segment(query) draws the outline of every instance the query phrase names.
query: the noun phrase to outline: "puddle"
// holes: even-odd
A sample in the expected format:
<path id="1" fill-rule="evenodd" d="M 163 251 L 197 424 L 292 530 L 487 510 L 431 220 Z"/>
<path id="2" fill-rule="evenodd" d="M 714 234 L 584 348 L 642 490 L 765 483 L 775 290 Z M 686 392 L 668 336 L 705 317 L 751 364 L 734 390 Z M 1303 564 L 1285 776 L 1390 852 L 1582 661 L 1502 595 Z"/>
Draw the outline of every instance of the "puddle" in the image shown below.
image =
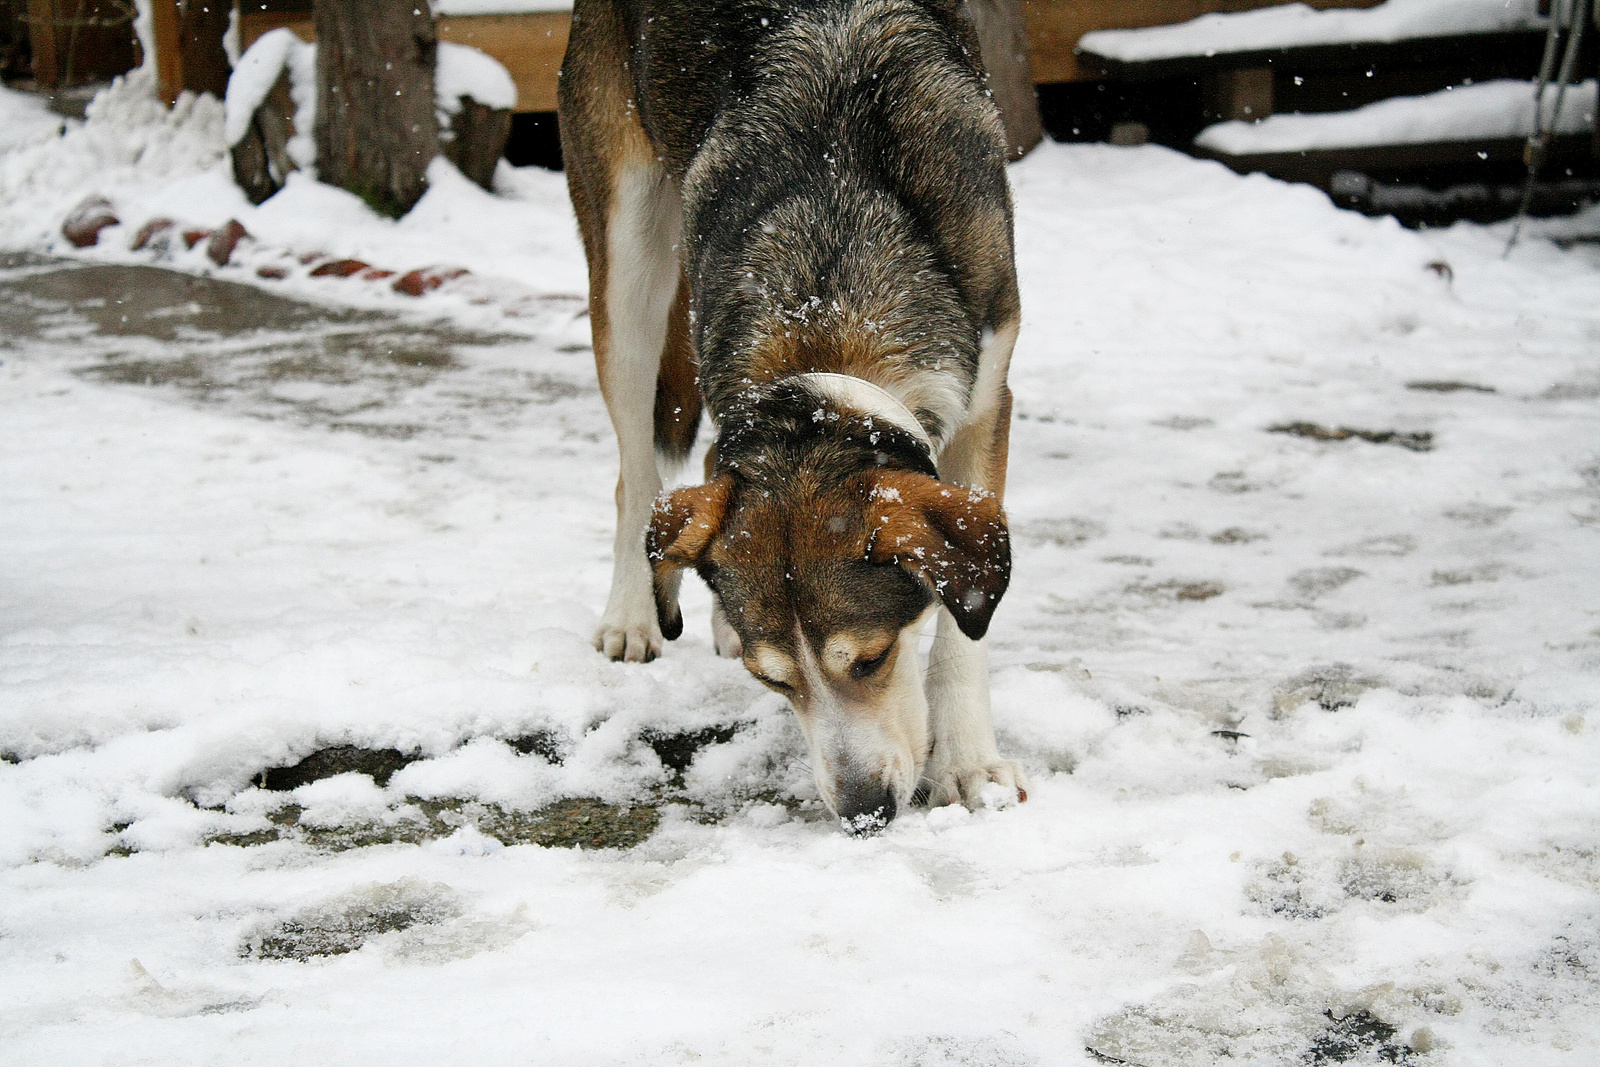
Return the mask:
<path id="1" fill-rule="evenodd" d="M 243 284 L 147 266 L 82 265 L 14 253 L 0 258 L 0 348 L 11 338 L 30 340 L 36 350 L 56 346 L 78 376 L 96 382 L 176 391 L 203 404 L 225 404 L 253 417 L 291 422 L 386 440 L 408 440 L 422 434 L 481 434 L 485 422 L 524 424 L 529 407 L 594 397 L 592 364 L 583 354 L 551 358 L 551 344 L 524 333 L 484 332 L 388 312 L 321 306 Z M 572 371 L 569 379 L 531 368 L 538 363 Z"/>
<path id="2" fill-rule="evenodd" d="M 152 267 L 133 265 L 88 265 L 37 272 L 6 281 L 0 288 L 0 325 L 16 336 L 40 336 L 41 313 L 68 312 L 108 336 L 141 336 L 169 342 L 198 331 L 228 337 L 264 330 L 294 329 L 316 322 L 333 325 L 350 325 L 380 321 L 385 317 L 375 313 L 318 307 L 244 285 Z"/>

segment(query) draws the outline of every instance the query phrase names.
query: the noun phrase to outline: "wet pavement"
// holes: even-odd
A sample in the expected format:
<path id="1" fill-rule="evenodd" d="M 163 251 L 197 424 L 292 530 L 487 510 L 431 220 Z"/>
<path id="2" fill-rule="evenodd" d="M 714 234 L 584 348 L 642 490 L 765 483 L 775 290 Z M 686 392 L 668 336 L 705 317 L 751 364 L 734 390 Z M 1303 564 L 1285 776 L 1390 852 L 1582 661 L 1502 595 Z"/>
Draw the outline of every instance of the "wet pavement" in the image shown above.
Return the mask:
<path id="1" fill-rule="evenodd" d="M 228 406 L 250 416 L 288 420 L 376 437 L 405 439 L 428 432 L 473 434 L 489 422 L 515 422 L 522 408 L 595 395 L 582 304 L 568 296 L 550 297 L 545 315 L 503 332 L 466 328 L 445 319 L 318 304 L 230 281 L 139 265 L 87 264 L 24 253 L 0 253 L 0 358 L 24 348 L 66 359 L 78 376 L 107 383 L 176 389 L 191 401 Z"/>

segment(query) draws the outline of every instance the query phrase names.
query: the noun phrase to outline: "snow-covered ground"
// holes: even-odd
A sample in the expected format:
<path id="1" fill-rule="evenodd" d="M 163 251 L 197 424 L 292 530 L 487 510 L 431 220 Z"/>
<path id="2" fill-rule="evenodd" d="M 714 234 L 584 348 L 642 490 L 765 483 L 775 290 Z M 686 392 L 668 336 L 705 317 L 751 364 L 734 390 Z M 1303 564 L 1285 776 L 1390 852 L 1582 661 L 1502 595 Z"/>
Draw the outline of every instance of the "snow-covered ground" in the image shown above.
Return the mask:
<path id="1" fill-rule="evenodd" d="M 1194 140 L 1199 147 L 1233 155 L 1324 150 L 1349 147 L 1413 144 L 1526 137 L 1536 132 L 1536 82 L 1503 79 L 1411 97 L 1395 97 L 1343 112 L 1273 115 L 1254 123 L 1232 120 L 1207 127 Z M 1562 95 L 1560 114 L 1556 115 L 1557 86 L 1548 86 L 1542 105 L 1542 125 L 1556 134 L 1581 134 L 1594 128 L 1597 95 L 1595 80 L 1568 87 Z"/>
<path id="2" fill-rule="evenodd" d="M 1098 1055 L 1133 1064 L 1591 1064 L 1600 1058 L 1600 505 L 1600 217 L 1537 224 L 1507 260 L 1503 225 L 1420 233 L 1333 209 L 1323 195 L 1154 148 L 1044 145 L 1012 169 L 1025 306 L 1009 491 L 1017 570 L 992 631 L 997 728 L 1035 782 L 1025 806 L 907 812 L 878 838 L 848 839 L 817 814 L 799 737 L 782 702 L 710 650 L 707 594 L 686 582 L 687 633 L 654 665 L 608 664 L 587 645 L 606 592 L 615 454 L 586 347 L 582 263 L 559 175 L 507 171 L 494 197 L 438 169 L 432 199 L 398 224 L 308 181 L 253 209 L 226 182 L 220 105 L 144 106 L 133 83 L 61 139 L 0 155 L 0 247 L 0 331 L 0 1063 L 1085 1064 Z M 504 847 L 483 821 L 411 842 L 335 847 L 426 825 L 432 811 L 530 811 L 567 796 L 660 808 L 660 828 L 632 850 Z M 133 270 L 132 232 L 157 213 L 208 227 L 237 216 L 255 237 L 228 268 L 173 249 L 168 265 L 254 286 L 247 298 Z M 375 282 L 255 274 L 310 250 L 401 268 L 454 262 L 475 274 L 418 302 Z M 348 773 L 282 793 L 257 787 L 257 774 L 338 743 L 422 754 L 386 781 Z M 124 222 L 63 265 L 59 220 L 86 194 L 107 195 Z M 649 737 L 724 726 L 676 782 Z M 295 960 L 325 942 L 358 951 Z M 276 838 L 293 802 L 300 829 Z"/>
<path id="3" fill-rule="evenodd" d="M 42 97 L 13 90 L 0 84 L 0 155 L 31 143 L 53 139 L 59 136 L 68 122 L 61 116 L 54 113 Z"/>

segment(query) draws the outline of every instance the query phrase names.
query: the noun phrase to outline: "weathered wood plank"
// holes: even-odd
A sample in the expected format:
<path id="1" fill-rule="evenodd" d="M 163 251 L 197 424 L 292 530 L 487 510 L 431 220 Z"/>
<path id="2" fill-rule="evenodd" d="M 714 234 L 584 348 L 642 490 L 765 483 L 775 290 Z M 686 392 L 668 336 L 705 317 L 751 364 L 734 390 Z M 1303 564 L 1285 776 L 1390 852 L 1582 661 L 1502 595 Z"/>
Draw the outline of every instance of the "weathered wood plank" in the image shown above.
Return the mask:
<path id="1" fill-rule="evenodd" d="M 54 0 L 28 0 L 27 13 L 30 24 L 30 37 L 34 78 L 36 83 L 41 86 L 56 87 L 61 76 L 61 66 L 56 45 L 56 36 L 53 23 L 56 17 Z"/>
<path id="2" fill-rule="evenodd" d="M 170 106 L 183 88 L 183 51 L 181 43 L 179 0 L 152 0 L 150 12 L 152 33 L 156 55 L 157 91 L 162 100 Z"/>
<path id="3" fill-rule="evenodd" d="M 1014 160 L 1022 157 L 1043 139 L 1043 130 L 1028 57 L 1025 27 L 1022 18 L 1020 0 L 966 0 L 966 8 L 976 27 L 993 98 L 1000 111 L 1007 137 L 1009 157 Z"/>

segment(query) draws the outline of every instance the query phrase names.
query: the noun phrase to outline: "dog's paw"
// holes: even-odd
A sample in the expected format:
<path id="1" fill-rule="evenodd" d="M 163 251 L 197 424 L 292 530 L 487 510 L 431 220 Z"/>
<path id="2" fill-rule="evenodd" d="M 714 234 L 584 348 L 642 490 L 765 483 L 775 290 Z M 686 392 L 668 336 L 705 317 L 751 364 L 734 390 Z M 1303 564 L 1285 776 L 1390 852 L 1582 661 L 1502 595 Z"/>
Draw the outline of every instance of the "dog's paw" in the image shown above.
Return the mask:
<path id="1" fill-rule="evenodd" d="M 967 767 L 948 766 L 930 770 L 926 776 L 930 784 L 928 802 L 930 806 L 961 803 L 975 811 L 985 803 L 984 792 L 992 783 L 1007 792 L 1019 802 L 1027 802 L 1028 779 L 1019 765 L 1013 761 L 997 759 L 985 764 Z"/>
<path id="2" fill-rule="evenodd" d="M 738 658 L 742 656 L 742 641 L 727 619 L 721 605 L 717 604 L 713 609 L 712 626 L 714 645 L 717 655 L 728 658 Z"/>
<path id="3" fill-rule="evenodd" d="M 661 655 L 664 641 L 658 626 L 653 623 L 646 625 L 622 625 L 603 621 L 593 638 L 594 647 L 612 661 L 649 662 Z"/>

